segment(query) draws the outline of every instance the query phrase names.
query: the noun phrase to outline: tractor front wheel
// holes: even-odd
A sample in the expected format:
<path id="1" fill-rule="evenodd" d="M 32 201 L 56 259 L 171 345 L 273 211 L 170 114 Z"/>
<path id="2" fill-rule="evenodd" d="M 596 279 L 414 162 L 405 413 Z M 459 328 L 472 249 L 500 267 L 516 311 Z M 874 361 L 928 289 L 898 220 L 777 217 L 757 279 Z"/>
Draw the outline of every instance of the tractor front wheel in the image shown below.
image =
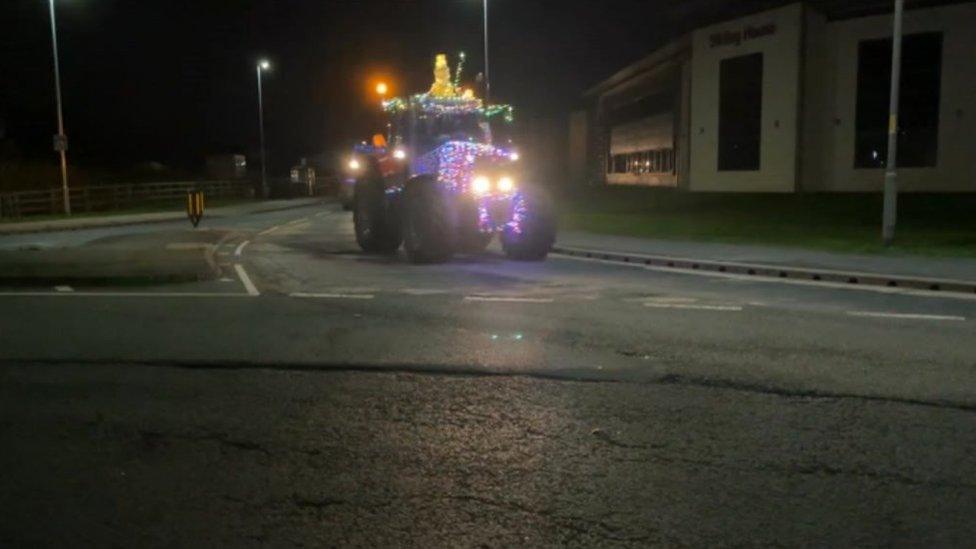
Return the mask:
<path id="1" fill-rule="evenodd" d="M 547 194 L 537 190 L 527 190 L 516 197 L 513 206 L 512 220 L 501 235 L 501 243 L 504 251 L 510 259 L 522 261 L 540 261 L 546 258 L 555 241 L 556 233 L 555 213 L 551 200 Z"/>

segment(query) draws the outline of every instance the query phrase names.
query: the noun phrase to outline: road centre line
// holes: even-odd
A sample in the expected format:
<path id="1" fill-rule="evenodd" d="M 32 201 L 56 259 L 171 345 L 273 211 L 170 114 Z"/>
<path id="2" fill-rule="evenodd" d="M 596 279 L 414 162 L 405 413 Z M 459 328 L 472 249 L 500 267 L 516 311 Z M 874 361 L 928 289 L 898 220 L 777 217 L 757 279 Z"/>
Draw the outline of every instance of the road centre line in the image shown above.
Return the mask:
<path id="1" fill-rule="evenodd" d="M 290 297 L 309 299 L 338 299 L 361 300 L 371 300 L 375 298 L 375 295 L 371 294 L 353 294 L 331 293 L 309 293 L 298 292 L 290 294 Z"/>
<path id="2" fill-rule="evenodd" d="M 867 311 L 848 311 L 846 314 L 850 316 L 869 318 L 887 318 L 896 319 L 919 320 L 948 321 L 966 321 L 966 317 L 951 315 L 912 314 L 906 313 L 876 312 Z"/>
<path id="3" fill-rule="evenodd" d="M 976 294 L 967 294 L 956 292 L 919 290 L 895 287 L 873 286 L 824 281 L 804 280 L 786 278 L 770 277 L 759 275 L 744 275 L 718 272 L 665 267 L 650 266 L 639 263 L 621 263 L 592 258 L 580 257 L 551 252 L 550 256 L 571 260 L 595 263 L 620 267 L 627 267 L 662 273 L 707 277 L 731 280 L 764 283 L 775 283 L 791 285 L 870 292 L 932 298 L 939 298 L 976 301 Z"/>
<path id="4" fill-rule="evenodd" d="M 235 264 L 234 267 L 237 273 L 249 296 L 253 296 L 255 297 L 260 295 L 260 293 L 247 274 L 244 268 L 241 264 Z"/>
<path id="5" fill-rule="evenodd" d="M 268 235 L 281 228 L 281 225 L 276 225 L 259 233 L 259 237 L 260 236 Z"/>
<path id="6" fill-rule="evenodd" d="M 708 311 L 716 311 L 739 312 L 744 309 L 740 306 L 716 305 L 704 305 L 673 303 L 644 303 L 645 307 L 661 309 L 695 310 Z"/>
<path id="7" fill-rule="evenodd" d="M 65 285 L 54 286 L 54 291 L 61 293 L 73 292 L 74 290 L 71 286 Z"/>
<path id="8" fill-rule="evenodd" d="M 244 249 L 250 244 L 250 240 L 246 240 L 239 245 L 238 245 L 234 252 L 235 257 L 240 257 L 242 254 Z"/>
<path id="9" fill-rule="evenodd" d="M 524 303 L 552 303 L 554 299 L 548 298 L 529 298 L 517 297 L 495 296 L 465 296 L 463 301 L 470 302 L 501 302 Z"/>

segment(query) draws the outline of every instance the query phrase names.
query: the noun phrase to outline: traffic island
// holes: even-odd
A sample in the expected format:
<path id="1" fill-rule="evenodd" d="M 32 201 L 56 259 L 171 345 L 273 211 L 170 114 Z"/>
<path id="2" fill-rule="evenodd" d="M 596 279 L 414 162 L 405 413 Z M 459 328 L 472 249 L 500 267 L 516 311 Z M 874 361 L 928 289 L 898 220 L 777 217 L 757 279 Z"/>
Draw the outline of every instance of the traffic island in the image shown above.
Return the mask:
<path id="1" fill-rule="evenodd" d="M 85 246 L 68 248 L 5 250 L 0 252 L 0 287 L 47 287 L 60 285 L 85 287 L 130 286 L 194 282 L 214 279 L 220 275 L 220 269 L 213 258 L 216 247 L 229 235 L 222 231 L 183 232 L 140 235 L 102 240 Z"/>

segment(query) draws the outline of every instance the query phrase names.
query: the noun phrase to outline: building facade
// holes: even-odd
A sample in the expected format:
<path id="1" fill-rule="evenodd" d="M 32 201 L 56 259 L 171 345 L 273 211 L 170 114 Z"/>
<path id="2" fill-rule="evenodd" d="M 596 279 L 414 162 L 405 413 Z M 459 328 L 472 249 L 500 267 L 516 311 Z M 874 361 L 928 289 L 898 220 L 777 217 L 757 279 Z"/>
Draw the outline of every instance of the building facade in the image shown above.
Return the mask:
<path id="1" fill-rule="evenodd" d="M 873 192 L 882 190 L 888 123 L 892 19 L 890 13 L 837 19 L 806 3 L 801 2 L 698 29 L 674 41 L 586 92 L 586 107 L 571 115 L 569 143 L 570 173 L 575 183 L 672 187 L 701 192 Z M 905 13 L 898 153 L 900 190 L 912 192 L 976 192 L 976 40 L 976 1 L 909 10 Z"/>

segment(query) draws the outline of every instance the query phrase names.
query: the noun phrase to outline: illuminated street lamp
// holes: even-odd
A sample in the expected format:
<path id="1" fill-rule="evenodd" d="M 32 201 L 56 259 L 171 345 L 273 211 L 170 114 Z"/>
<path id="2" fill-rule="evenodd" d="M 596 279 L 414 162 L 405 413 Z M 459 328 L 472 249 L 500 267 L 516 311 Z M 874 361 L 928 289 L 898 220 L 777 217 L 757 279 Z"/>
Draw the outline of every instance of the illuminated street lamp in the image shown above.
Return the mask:
<path id="1" fill-rule="evenodd" d="M 377 94 L 383 98 L 388 94 L 389 89 L 388 85 L 384 82 L 380 82 L 376 85 L 375 89 Z"/>
<path id="2" fill-rule="evenodd" d="M 489 20 L 488 13 L 488 0 L 483 0 L 483 12 L 484 34 L 484 64 L 485 86 L 485 105 L 489 104 L 491 96 L 490 90 L 489 55 L 489 28 L 488 24 Z"/>
<path id="3" fill-rule="evenodd" d="M 54 138 L 54 149 L 60 154 L 60 163 L 62 186 L 63 205 L 64 213 L 70 215 L 71 211 L 66 158 L 67 138 L 65 134 L 62 107 L 62 100 L 57 36 L 54 0 L 49 0 L 51 30 L 52 38 L 56 99 L 58 133 Z"/>
<path id="4" fill-rule="evenodd" d="M 267 182 L 266 163 L 265 133 L 264 126 L 263 98 L 262 79 L 262 72 L 270 70 L 271 66 L 269 60 L 260 60 L 257 64 L 256 68 L 258 96 L 259 117 L 260 139 L 261 173 L 261 186 L 262 196 L 266 198 L 269 196 L 269 190 Z"/>

